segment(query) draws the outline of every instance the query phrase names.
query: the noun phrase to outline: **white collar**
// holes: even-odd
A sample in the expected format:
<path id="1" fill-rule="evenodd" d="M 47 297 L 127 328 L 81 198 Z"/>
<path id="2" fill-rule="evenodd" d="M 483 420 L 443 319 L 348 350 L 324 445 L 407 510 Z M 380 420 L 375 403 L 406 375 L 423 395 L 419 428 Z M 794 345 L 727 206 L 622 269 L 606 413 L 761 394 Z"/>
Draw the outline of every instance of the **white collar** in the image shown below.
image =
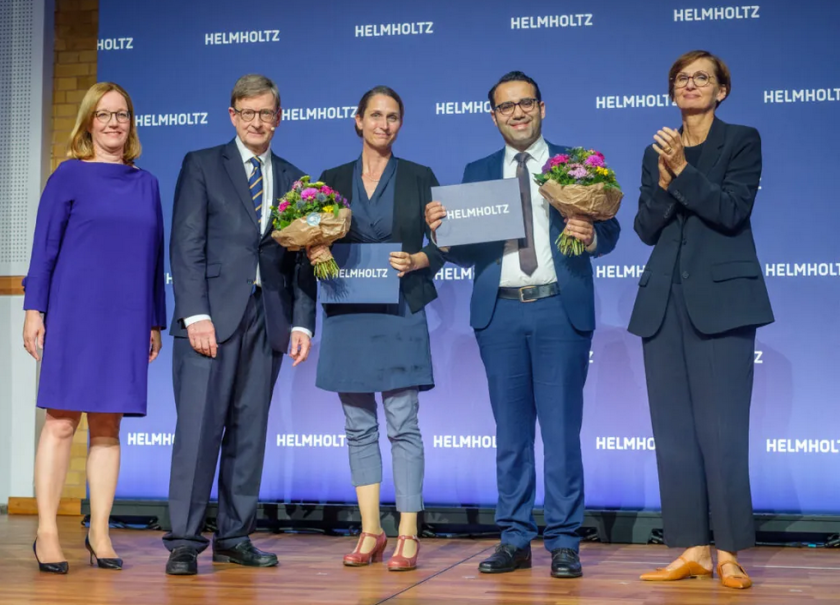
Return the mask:
<path id="1" fill-rule="evenodd" d="M 541 135 L 526 151 L 532 158 L 536 159 L 543 156 L 547 156 L 549 152 L 547 143 Z M 516 163 L 515 156 L 520 152 L 507 144 L 505 147 L 505 163 Z"/>
<path id="2" fill-rule="evenodd" d="M 235 139 L 237 147 L 239 151 L 244 164 L 250 164 L 251 158 L 256 157 L 261 161 L 263 166 L 267 166 L 270 164 L 271 154 L 270 146 L 263 155 L 257 156 L 245 146 L 238 136 Z"/>

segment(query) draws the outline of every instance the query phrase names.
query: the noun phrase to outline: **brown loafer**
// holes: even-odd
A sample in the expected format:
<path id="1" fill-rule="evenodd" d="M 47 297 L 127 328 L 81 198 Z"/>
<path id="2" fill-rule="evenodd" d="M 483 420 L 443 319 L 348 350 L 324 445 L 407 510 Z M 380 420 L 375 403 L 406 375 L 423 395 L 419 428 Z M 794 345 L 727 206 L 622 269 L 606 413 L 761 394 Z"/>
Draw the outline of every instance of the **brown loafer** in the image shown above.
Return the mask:
<path id="1" fill-rule="evenodd" d="M 717 573 L 722 585 L 727 588 L 740 589 L 746 589 L 752 586 L 752 581 L 742 566 L 734 561 L 725 561 L 727 562 L 717 564 Z M 725 575 L 722 572 L 723 567 L 728 564 L 734 565 L 739 570 L 736 573 Z"/>
<path id="2" fill-rule="evenodd" d="M 659 568 L 652 572 L 644 573 L 639 578 L 644 581 L 675 581 L 688 578 L 705 577 L 712 577 L 712 570 L 707 570 L 699 564 L 695 562 L 686 560 L 679 556 L 678 560 L 683 562 L 680 566 L 671 570 L 664 568 Z"/>

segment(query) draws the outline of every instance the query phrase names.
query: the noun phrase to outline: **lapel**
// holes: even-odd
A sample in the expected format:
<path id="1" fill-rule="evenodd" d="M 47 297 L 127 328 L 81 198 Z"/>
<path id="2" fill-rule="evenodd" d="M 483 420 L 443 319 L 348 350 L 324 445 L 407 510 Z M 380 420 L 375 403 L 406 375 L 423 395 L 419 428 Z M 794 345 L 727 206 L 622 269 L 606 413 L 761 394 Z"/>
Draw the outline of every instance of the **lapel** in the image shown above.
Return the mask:
<path id="1" fill-rule="evenodd" d="M 498 180 L 504 178 L 504 169 L 505 147 L 487 158 L 486 165 L 486 180 Z M 491 264 L 490 266 L 495 268 L 498 272 L 500 280 L 501 276 L 501 260 L 504 254 L 505 242 L 503 241 L 489 242 L 487 250 L 492 250 L 492 255 L 497 261 L 495 265 Z"/>
<path id="2" fill-rule="evenodd" d="M 549 149 L 549 158 L 554 156 L 560 154 L 566 153 L 569 149 L 568 147 L 559 146 L 552 143 L 546 141 Z"/>
<path id="3" fill-rule="evenodd" d="M 269 203 L 272 208 L 277 207 L 277 200 L 287 193 L 291 188 L 292 183 L 286 171 L 286 165 L 277 155 L 272 152 L 271 156 L 273 177 L 273 200 L 264 200 L 264 203 Z M 269 239 L 273 230 L 273 228 L 270 217 L 265 231 L 262 235 L 263 239 Z"/>
<path id="4" fill-rule="evenodd" d="M 495 180 L 504 178 L 504 168 L 505 148 L 503 147 L 502 149 L 488 158 L 487 169 L 487 180 Z"/>
<path id="5" fill-rule="evenodd" d="M 400 161 L 395 157 L 397 163 L 396 180 L 394 194 L 395 199 L 394 202 L 392 234 L 391 238 L 394 243 L 403 243 L 407 240 L 411 239 L 409 216 L 410 209 L 409 204 L 413 201 L 412 192 L 412 186 L 414 183 L 413 174 L 409 174 L 409 171 L 400 168 Z"/>
<path id="6" fill-rule="evenodd" d="M 549 205 L 550 240 L 551 244 L 552 254 L 555 258 L 555 264 L 557 264 L 557 250 L 554 244 L 557 238 L 565 227 L 561 214 L 554 207 Z M 559 154 L 567 153 L 570 148 L 556 145 L 546 141 L 549 149 L 549 158 L 553 157 Z"/>
<path id="7" fill-rule="evenodd" d="M 724 145 L 725 141 L 725 133 L 727 124 L 718 118 L 715 118 L 710 129 L 697 166 L 697 170 L 707 175 L 721 157 L 720 150 Z"/>
<path id="8" fill-rule="evenodd" d="M 235 139 L 223 148 L 222 154 L 224 166 L 227 172 L 232 184 L 247 212 L 255 229 L 259 230 L 259 226 L 251 197 L 245 170 Z"/>
<path id="9" fill-rule="evenodd" d="M 353 174 L 355 167 L 355 161 L 339 166 L 332 171 L 332 174 L 325 174 L 324 181 L 332 188 L 345 197 L 352 211 L 353 189 Z M 353 233 L 355 221 L 351 221 L 351 227 L 349 233 L 341 240 L 341 244 L 352 240 L 351 235 L 352 231 Z"/>
<path id="10" fill-rule="evenodd" d="M 352 207 L 353 187 L 353 173 L 356 162 L 352 162 L 335 168 L 332 182 L 330 186 L 337 191 L 344 197 L 347 198 L 348 202 Z"/>

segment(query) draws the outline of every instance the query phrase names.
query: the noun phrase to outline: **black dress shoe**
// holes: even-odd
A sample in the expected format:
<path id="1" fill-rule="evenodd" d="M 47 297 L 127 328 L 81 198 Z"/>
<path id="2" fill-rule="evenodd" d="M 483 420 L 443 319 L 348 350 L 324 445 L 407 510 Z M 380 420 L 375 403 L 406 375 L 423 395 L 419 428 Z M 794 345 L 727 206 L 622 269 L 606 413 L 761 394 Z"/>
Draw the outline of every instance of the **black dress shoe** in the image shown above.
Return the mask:
<path id="1" fill-rule="evenodd" d="M 511 572 L 520 568 L 525 569 L 531 567 L 531 552 L 530 548 L 518 549 L 513 545 L 501 543 L 497 546 L 494 554 L 479 564 L 479 571 L 482 573 L 502 573 Z"/>
<path id="2" fill-rule="evenodd" d="M 198 550 L 189 546 L 181 546 L 173 549 L 170 554 L 166 567 L 166 573 L 169 575 L 196 575 L 198 570 L 197 565 Z"/>
<path id="3" fill-rule="evenodd" d="M 213 562 L 232 563 L 246 566 L 259 567 L 270 567 L 278 565 L 278 560 L 275 554 L 262 551 L 256 547 L 248 540 L 246 540 L 229 549 L 214 549 L 213 556 Z"/>
<path id="4" fill-rule="evenodd" d="M 38 558 L 36 549 L 37 539 L 33 544 L 33 552 L 39 567 L 39 572 L 61 574 L 67 574 L 69 570 L 69 565 L 67 561 L 42 563 Z"/>
<path id="5" fill-rule="evenodd" d="M 557 578 L 577 578 L 582 576 L 582 569 L 578 553 L 574 550 L 569 548 L 559 548 L 552 551 L 551 576 Z"/>
<path id="6" fill-rule="evenodd" d="M 86 548 L 90 554 L 90 564 L 94 566 L 94 559 L 96 560 L 96 564 L 100 569 L 118 570 L 122 570 L 123 562 L 121 558 L 101 558 L 97 556 L 92 547 L 89 540 L 89 536 L 86 536 L 85 543 Z"/>

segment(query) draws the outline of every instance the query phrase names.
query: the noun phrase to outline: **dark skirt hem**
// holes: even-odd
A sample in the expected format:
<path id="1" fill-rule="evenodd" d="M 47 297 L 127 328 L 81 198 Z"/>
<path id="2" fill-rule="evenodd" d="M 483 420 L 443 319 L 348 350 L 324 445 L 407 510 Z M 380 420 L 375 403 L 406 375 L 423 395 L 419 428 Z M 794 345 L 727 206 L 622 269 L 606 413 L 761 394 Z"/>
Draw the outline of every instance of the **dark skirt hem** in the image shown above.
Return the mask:
<path id="1" fill-rule="evenodd" d="M 379 393 L 415 387 L 421 392 L 429 391 L 435 387 L 434 381 L 428 384 L 402 384 L 388 385 L 384 388 L 368 389 L 357 387 L 346 387 L 338 388 L 334 386 L 328 386 L 316 381 L 316 387 L 325 391 L 337 393 Z"/>

